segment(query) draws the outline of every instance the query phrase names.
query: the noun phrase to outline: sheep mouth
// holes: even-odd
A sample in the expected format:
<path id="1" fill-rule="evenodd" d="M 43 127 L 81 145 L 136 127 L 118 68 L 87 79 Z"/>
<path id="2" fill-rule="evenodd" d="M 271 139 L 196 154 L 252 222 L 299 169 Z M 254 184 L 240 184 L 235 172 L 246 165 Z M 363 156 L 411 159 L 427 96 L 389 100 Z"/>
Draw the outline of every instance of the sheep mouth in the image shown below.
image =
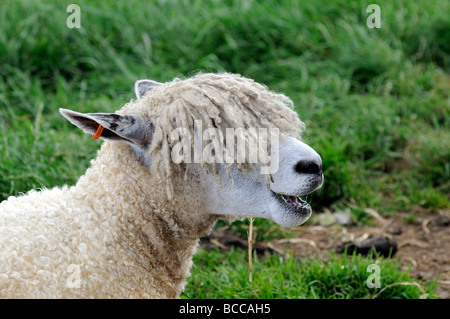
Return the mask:
<path id="1" fill-rule="evenodd" d="M 298 196 L 292 195 L 288 195 L 272 192 L 281 205 L 287 210 L 293 213 L 302 215 L 308 218 L 311 213 L 311 207 L 308 203 Z"/>

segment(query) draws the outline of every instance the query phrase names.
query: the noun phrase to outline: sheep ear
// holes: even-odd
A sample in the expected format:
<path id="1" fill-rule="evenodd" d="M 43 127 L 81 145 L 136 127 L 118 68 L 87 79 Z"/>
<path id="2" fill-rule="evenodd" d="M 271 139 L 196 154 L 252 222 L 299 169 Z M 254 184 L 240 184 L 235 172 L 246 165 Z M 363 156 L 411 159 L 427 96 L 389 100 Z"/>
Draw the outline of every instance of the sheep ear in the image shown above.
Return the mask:
<path id="1" fill-rule="evenodd" d="M 152 90 L 156 87 L 160 85 L 161 85 L 161 83 L 151 80 L 143 79 L 145 80 L 140 80 L 135 82 L 135 93 L 138 99 L 142 98 L 146 93 L 151 91 Z"/>
<path id="2" fill-rule="evenodd" d="M 153 126 L 151 122 L 145 123 L 145 121 L 139 117 L 131 115 L 122 115 L 111 113 L 80 113 L 70 110 L 61 108 L 60 113 L 73 124 L 81 129 L 86 133 L 93 134 L 93 138 L 99 138 L 94 136 L 100 125 L 103 127 L 100 137 L 106 140 L 121 141 L 134 145 L 145 146 L 150 143 L 153 130 Z"/>

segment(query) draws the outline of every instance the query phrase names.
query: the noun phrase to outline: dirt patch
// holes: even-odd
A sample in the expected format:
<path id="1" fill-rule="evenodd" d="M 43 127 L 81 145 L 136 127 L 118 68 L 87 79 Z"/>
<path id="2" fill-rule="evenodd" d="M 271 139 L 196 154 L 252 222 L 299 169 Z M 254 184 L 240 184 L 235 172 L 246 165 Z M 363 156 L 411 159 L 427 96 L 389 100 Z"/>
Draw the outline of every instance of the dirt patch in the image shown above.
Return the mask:
<path id="1" fill-rule="evenodd" d="M 283 254 L 291 252 L 298 257 L 317 257 L 325 261 L 330 252 L 341 252 L 344 244 L 352 244 L 365 243 L 372 238 L 388 238 L 390 243 L 396 246 L 396 251 L 393 257 L 397 259 L 404 270 L 410 268 L 410 273 L 412 277 L 431 283 L 439 277 L 437 288 L 439 292 L 439 298 L 450 299 L 450 212 L 444 211 L 434 214 L 423 214 L 417 217 L 412 221 L 404 222 L 408 218 L 408 214 L 399 214 L 395 216 L 385 217 L 374 215 L 375 226 L 344 226 L 334 223 L 328 226 L 309 224 L 294 229 L 295 234 L 293 238 L 280 239 L 267 242 L 257 242 L 254 247 L 258 253 L 263 253 L 273 251 Z M 247 241 L 232 234 L 227 228 L 213 230 L 210 237 L 202 239 L 202 244 L 207 248 L 212 245 L 227 249 L 231 246 L 236 246 L 247 249 Z"/>

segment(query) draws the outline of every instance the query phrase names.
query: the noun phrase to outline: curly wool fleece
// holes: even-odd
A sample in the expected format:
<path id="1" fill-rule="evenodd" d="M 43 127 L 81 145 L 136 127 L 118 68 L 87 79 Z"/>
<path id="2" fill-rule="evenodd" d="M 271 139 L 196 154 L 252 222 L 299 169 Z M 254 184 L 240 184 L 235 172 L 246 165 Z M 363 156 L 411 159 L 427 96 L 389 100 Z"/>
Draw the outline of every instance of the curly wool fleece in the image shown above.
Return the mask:
<path id="1" fill-rule="evenodd" d="M 171 142 L 166 139 L 166 133 L 178 125 L 190 125 L 194 119 L 200 118 L 208 125 L 216 125 L 220 128 L 230 127 L 277 127 L 290 134 L 298 134 L 302 124 L 292 109 L 292 102 L 285 96 L 271 92 L 265 87 L 243 77 L 227 74 L 201 74 L 186 80 L 177 80 L 161 85 L 141 99 L 128 103 L 117 114 L 138 114 L 152 119 L 155 129 L 150 150 L 153 164 L 150 170 L 142 163 L 128 143 L 105 140 L 90 167 L 74 186 L 33 191 L 18 197 L 10 197 L 0 204 L 0 296 L 10 298 L 178 298 L 184 287 L 199 238 L 209 232 L 217 219 L 225 217 L 207 214 L 203 211 L 204 187 L 195 175 L 189 173 L 187 182 L 170 159 Z M 170 181 L 170 192 L 177 195 L 169 197 L 167 181 Z"/>

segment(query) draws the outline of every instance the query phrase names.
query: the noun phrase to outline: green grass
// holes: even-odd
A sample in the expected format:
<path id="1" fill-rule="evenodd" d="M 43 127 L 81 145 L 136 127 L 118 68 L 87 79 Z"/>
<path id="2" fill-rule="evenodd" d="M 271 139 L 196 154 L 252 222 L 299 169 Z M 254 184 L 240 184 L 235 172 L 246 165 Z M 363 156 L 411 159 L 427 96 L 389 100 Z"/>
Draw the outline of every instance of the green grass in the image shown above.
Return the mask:
<path id="1" fill-rule="evenodd" d="M 450 209 L 450 47 L 450 3 L 446 1 L 377 1 L 381 8 L 382 29 L 367 29 L 366 24 L 368 0 L 350 1 L 345 0 L 308 2 L 292 0 L 238 1 L 160 1 L 144 2 L 136 0 L 79 1 L 82 29 L 68 29 L 66 25 L 68 1 L 49 1 L 5 0 L 0 5 L 0 146 L 0 200 L 32 189 L 74 183 L 95 156 L 100 143 L 81 133 L 59 115 L 58 107 L 70 108 L 82 112 L 112 112 L 134 97 L 133 84 L 136 79 L 149 78 L 160 81 L 189 76 L 201 71 L 223 71 L 240 73 L 291 97 L 301 118 L 308 124 L 304 140 L 318 151 L 323 159 L 325 182 L 323 188 L 307 197 L 316 211 L 323 207 L 339 210 L 347 208 L 363 223 L 367 218 L 364 208 L 371 208 L 383 215 L 409 211 L 412 217 L 416 210 L 432 212 Z M 258 240 L 292 235 L 268 221 L 256 220 Z M 245 223 L 239 222 L 231 227 L 244 238 L 246 233 Z"/>
<path id="2" fill-rule="evenodd" d="M 300 259 L 292 256 L 282 257 L 278 254 L 272 255 L 267 254 L 263 257 L 258 258 L 254 254 L 253 261 L 253 281 L 249 282 L 249 268 L 247 262 L 247 251 L 238 249 L 225 252 L 216 248 L 210 251 L 201 250 L 193 259 L 196 264 L 193 268 L 182 298 L 234 298 L 257 299 L 332 299 L 379 298 L 383 299 L 402 298 L 437 298 L 434 288 L 435 283 L 428 283 L 414 282 L 406 270 L 402 270 L 396 260 L 364 258 L 358 255 L 345 255 L 341 256 L 333 255 L 325 263 L 317 259 Z M 366 282 L 375 283 L 374 278 L 369 276 L 376 274 L 372 270 L 368 271 L 368 266 L 375 263 L 379 268 L 380 288 L 373 287 L 369 288 Z"/>

